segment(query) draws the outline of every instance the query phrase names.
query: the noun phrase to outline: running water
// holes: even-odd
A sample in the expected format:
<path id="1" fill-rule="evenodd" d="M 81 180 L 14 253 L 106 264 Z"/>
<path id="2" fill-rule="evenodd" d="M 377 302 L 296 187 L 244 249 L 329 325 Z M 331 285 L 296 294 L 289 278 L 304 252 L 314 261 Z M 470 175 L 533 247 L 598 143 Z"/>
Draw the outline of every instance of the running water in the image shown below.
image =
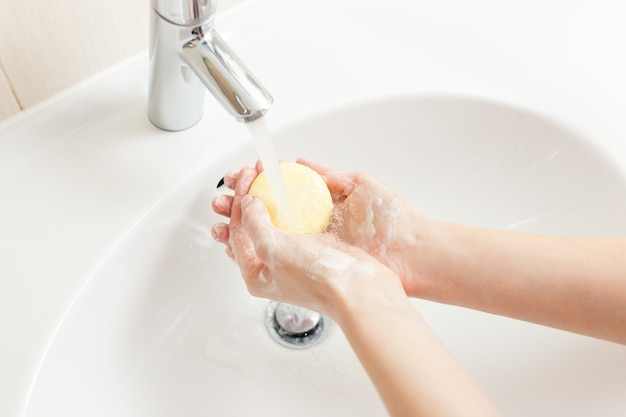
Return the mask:
<path id="1" fill-rule="evenodd" d="M 284 179 L 282 175 L 267 123 L 264 117 L 259 117 L 258 119 L 245 123 L 249 131 L 258 153 L 269 182 L 270 190 L 276 204 L 278 217 L 281 219 L 289 219 L 291 210 Z"/>
<path id="2" fill-rule="evenodd" d="M 266 121 L 263 116 L 258 119 L 245 123 L 249 131 L 260 158 L 269 183 L 269 187 L 277 209 L 277 215 L 283 225 L 291 224 L 300 222 L 299 217 L 294 219 L 293 215 L 297 215 L 297 211 L 292 209 L 289 201 L 286 184 L 280 168 L 279 161 L 276 154 L 270 132 Z M 309 310 L 287 304 L 279 303 L 287 308 L 297 308 L 300 312 Z M 311 312 L 313 315 L 318 313 Z M 265 367 L 261 367 L 265 371 Z"/>

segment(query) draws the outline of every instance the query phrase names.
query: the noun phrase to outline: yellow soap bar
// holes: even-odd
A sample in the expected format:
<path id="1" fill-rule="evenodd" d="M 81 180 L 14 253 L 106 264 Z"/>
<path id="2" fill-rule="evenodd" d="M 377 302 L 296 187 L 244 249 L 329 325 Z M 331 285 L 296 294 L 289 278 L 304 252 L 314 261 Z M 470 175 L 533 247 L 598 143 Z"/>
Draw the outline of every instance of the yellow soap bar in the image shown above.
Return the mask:
<path id="1" fill-rule="evenodd" d="M 333 207 L 332 197 L 323 178 L 315 171 L 308 167 L 297 163 L 284 162 L 279 165 L 284 180 L 289 207 L 280 214 L 275 200 L 270 189 L 268 178 L 264 170 L 259 174 L 252 184 L 248 193 L 257 197 L 264 203 L 269 213 L 274 226 L 286 231 L 301 234 L 309 234 L 321 232 L 325 229 L 331 218 Z"/>

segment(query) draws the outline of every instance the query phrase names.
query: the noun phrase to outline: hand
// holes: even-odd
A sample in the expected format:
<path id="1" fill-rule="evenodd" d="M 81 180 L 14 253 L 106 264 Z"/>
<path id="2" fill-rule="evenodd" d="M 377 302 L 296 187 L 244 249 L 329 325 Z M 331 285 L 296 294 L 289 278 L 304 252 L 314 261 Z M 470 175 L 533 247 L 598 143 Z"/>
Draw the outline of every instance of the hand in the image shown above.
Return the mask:
<path id="1" fill-rule="evenodd" d="M 402 280 L 406 291 L 413 295 L 417 295 L 419 285 L 416 276 L 419 272 L 415 258 L 420 256 L 418 249 L 428 219 L 412 208 L 407 202 L 372 175 L 363 173 L 345 173 L 315 164 L 301 158 L 297 162 L 312 168 L 324 178 L 335 202 L 335 213 L 329 231 L 348 243 L 362 249 L 392 269 Z"/>
<path id="2" fill-rule="evenodd" d="M 249 291 L 254 295 L 299 305 L 326 314 L 339 322 L 343 314 L 355 299 L 367 299 L 392 306 L 406 297 L 399 279 L 391 270 L 360 249 L 323 234 L 315 237 L 306 237 L 290 234 L 274 228 L 264 205 L 257 199 L 247 194 L 250 185 L 258 173 L 258 169 L 244 168 L 236 175 L 228 175 L 225 179 L 225 184 L 236 191 L 234 196 L 218 196 L 212 206 L 217 213 L 230 217 L 230 224 L 219 223 L 212 228 L 215 239 L 227 245 L 227 253 L 238 263 Z"/>
<path id="3" fill-rule="evenodd" d="M 402 282 L 392 270 L 360 248 L 349 243 L 353 242 L 389 259 L 410 242 L 403 235 L 403 229 L 412 218 L 404 204 L 372 178 L 361 174 L 339 174 L 334 171 L 317 168 L 326 178 L 344 219 L 343 224 L 335 223 L 330 229 L 347 240 L 341 240 L 329 233 L 306 237 L 287 233 L 273 227 L 265 206 L 256 198 L 246 194 L 259 170 L 244 167 L 237 175 L 227 175 L 225 184 L 236 191 L 234 196 L 219 196 L 212 202 L 215 212 L 231 218 L 229 224 L 216 224 L 212 230 L 215 239 L 227 245 L 227 252 L 238 264 L 251 294 L 306 307 L 331 317 L 341 328 L 378 390 L 391 416 L 422 415 L 498 415 L 484 395 L 438 340 L 406 297 Z M 457 395 L 450 397 L 450 386 Z"/>

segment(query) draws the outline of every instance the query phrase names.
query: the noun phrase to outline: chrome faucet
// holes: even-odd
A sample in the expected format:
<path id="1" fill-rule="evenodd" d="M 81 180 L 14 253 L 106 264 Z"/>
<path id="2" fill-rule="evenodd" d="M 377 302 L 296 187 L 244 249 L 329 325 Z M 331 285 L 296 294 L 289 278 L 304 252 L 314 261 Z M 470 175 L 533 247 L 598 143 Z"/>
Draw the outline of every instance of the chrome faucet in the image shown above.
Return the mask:
<path id="1" fill-rule="evenodd" d="M 172 131 L 184 130 L 196 124 L 202 118 L 205 89 L 209 90 L 228 112 L 241 121 L 252 121 L 262 116 L 269 108 L 273 101 L 271 96 L 246 68 L 214 29 L 216 0 L 151 0 L 150 44 L 149 48 L 150 64 L 148 117 L 153 124 L 162 129 Z"/>

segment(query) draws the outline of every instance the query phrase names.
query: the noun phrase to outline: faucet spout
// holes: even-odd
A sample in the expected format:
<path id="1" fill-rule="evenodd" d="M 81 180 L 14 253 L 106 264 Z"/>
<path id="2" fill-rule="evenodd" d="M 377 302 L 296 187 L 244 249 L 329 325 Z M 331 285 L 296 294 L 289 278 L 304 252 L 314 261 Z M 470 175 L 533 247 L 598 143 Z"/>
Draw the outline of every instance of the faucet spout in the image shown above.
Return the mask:
<path id="1" fill-rule="evenodd" d="M 236 56 L 215 30 L 200 36 L 184 45 L 182 49 L 182 57 L 200 80 L 223 106 L 230 113 L 240 121 L 251 121 L 260 117 L 268 110 L 272 103 L 272 98 L 268 91 L 258 82 L 252 74 Z"/>
<path id="2" fill-rule="evenodd" d="M 150 48 L 150 66 L 148 116 L 153 124 L 162 129 L 172 131 L 185 130 L 199 121 L 203 112 L 205 91 L 208 89 L 222 106 L 239 121 L 252 121 L 262 116 L 270 107 L 273 100 L 268 91 L 263 87 L 213 28 L 215 1 L 209 0 L 152 0 Z"/>

